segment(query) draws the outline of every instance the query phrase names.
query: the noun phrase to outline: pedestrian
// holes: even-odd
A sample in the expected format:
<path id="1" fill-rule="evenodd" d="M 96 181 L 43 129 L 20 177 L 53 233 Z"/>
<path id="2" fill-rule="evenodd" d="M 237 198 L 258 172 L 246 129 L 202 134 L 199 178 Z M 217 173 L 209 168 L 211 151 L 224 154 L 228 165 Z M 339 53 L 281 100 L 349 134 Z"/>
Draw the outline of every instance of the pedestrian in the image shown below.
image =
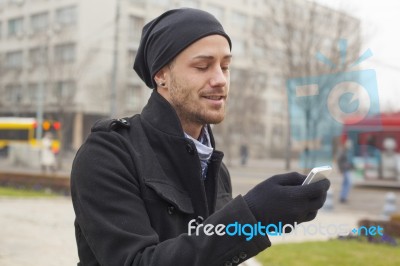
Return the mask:
<path id="1" fill-rule="evenodd" d="M 347 203 L 352 184 L 351 183 L 351 171 L 353 167 L 353 165 L 350 154 L 351 150 L 352 144 L 350 140 L 347 140 L 344 145 L 343 145 L 339 151 L 337 162 L 339 170 L 342 176 L 342 183 L 340 197 L 340 202 L 343 203 Z"/>
<path id="2" fill-rule="evenodd" d="M 53 172 L 56 170 L 55 163 L 56 165 L 56 160 L 55 155 L 53 152 L 52 146 L 53 140 L 52 134 L 50 132 L 46 132 L 41 142 L 41 151 L 40 155 L 41 168 L 43 172 L 45 172 L 49 171 Z"/>
<path id="3" fill-rule="evenodd" d="M 241 161 L 241 165 L 246 165 L 248 157 L 248 148 L 246 144 L 242 144 L 240 147 L 240 153 Z"/>
<path id="4" fill-rule="evenodd" d="M 255 234 L 250 241 L 243 235 L 230 236 L 223 230 L 224 226 L 236 223 L 247 224 L 292 224 L 312 220 L 324 203 L 330 183 L 327 179 L 305 186 L 301 186 L 305 176 L 298 173 L 279 174 L 267 179 L 256 186 L 246 194 L 232 198 L 231 181 L 227 167 L 222 163 L 223 153 L 217 150 L 210 125 L 220 123 L 224 118 L 227 99 L 230 87 L 231 39 L 214 16 L 198 9 L 182 8 L 167 11 L 144 26 L 140 43 L 133 67 L 139 76 L 153 91 L 146 106 L 141 113 L 125 119 L 101 120 L 94 125 L 91 133 L 76 155 L 71 175 L 72 200 L 76 216 L 75 227 L 80 265 L 188 265 L 192 266 L 237 265 L 272 245 L 268 235 Z"/>

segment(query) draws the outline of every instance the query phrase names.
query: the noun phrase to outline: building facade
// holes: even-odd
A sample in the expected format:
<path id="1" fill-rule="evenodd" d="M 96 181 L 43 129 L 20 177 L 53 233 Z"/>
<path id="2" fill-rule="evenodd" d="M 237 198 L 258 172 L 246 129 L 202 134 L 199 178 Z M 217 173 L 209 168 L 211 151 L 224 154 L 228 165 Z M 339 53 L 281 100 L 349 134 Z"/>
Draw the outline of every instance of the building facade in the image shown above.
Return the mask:
<path id="1" fill-rule="evenodd" d="M 137 76 L 132 67 L 140 39 L 142 26 L 167 9 L 182 7 L 193 7 L 209 11 L 221 21 L 233 42 L 233 62 L 231 72 L 231 97 L 229 101 L 229 113 L 225 122 L 215 127 L 216 137 L 221 149 L 228 149 L 228 155 L 236 156 L 241 144 L 250 146 L 250 155 L 258 157 L 283 155 L 288 132 L 287 94 L 285 80 L 295 74 L 302 75 L 302 72 L 297 72 L 306 56 L 301 57 L 304 36 L 316 34 L 326 43 L 314 48 L 325 47 L 329 50 L 338 36 L 322 28 L 311 33 L 304 30 L 309 26 L 300 10 L 312 10 L 328 28 L 332 27 L 324 17 L 327 13 L 358 25 L 355 19 L 343 13 L 319 6 L 310 6 L 309 1 L 241 0 L 223 1 L 207 0 L 121 0 L 107 1 L 85 0 L 0 0 L 0 116 L 36 116 L 42 107 L 45 118 L 61 120 L 64 128 L 64 147 L 75 150 L 80 146 L 94 122 L 101 117 L 114 116 L 129 116 L 140 111 L 145 104 L 151 92 Z M 288 49 L 288 35 L 300 42 L 292 50 Z M 288 13 L 298 14 L 294 18 L 287 23 Z M 288 68 L 288 64 L 297 60 L 297 67 Z"/>

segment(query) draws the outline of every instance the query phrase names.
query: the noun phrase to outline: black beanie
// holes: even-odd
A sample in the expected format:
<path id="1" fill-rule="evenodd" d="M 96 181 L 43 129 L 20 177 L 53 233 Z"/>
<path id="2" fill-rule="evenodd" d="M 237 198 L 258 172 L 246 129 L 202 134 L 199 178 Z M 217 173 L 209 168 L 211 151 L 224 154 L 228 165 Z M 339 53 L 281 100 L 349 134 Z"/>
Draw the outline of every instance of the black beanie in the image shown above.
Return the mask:
<path id="1" fill-rule="evenodd" d="M 191 44 L 204 37 L 215 34 L 224 36 L 228 41 L 231 49 L 232 47 L 231 40 L 224 30 L 222 26 L 214 16 L 202 10 L 187 8 L 181 8 L 167 11 L 155 19 L 146 24 L 143 29 L 142 34 L 141 41 L 138 49 L 133 68 L 139 76 L 146 84 L 150 88 L 155 88 L 154 75 L 163 67 L 175 58 L 177 55 Z"/>

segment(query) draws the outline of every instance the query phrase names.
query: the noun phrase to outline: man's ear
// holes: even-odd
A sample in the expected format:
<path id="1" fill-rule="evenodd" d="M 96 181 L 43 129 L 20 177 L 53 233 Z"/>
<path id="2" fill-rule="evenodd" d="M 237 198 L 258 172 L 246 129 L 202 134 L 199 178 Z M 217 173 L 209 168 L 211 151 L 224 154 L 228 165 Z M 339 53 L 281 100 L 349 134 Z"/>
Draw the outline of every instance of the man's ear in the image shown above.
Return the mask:
<path id="1" fill-rule="evenodd" d="M 165 66 L 157 72 L 154 77 L 154 79 L 157 85 L 157 89 L 161 88 L 165 88 L 167 84 L 168 69 L 169 68 Z"/>

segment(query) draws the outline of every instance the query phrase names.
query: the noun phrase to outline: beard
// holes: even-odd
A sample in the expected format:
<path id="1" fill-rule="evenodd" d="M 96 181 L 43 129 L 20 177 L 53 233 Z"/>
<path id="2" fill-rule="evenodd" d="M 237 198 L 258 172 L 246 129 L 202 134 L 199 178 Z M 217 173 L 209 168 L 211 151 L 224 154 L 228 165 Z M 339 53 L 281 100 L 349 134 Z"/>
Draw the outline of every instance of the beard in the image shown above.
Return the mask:
<path id="1" fill-rule="evenodd" d="M 207 124 L 217 124 L 223 121 L 225 114 L 225 104 L 218 110 L 214 109 L 210 110 L 207 106 L 203 106 L 203 104 L 199 95 L 197 88 L 191 88 L 189 82 L 186 80 L 179 80 L 175 75 L 171 73 L 170 93 L 171 103 L 176 111 L 178 116 L 183 123 L 197 124 L 203 126 Z"/>

